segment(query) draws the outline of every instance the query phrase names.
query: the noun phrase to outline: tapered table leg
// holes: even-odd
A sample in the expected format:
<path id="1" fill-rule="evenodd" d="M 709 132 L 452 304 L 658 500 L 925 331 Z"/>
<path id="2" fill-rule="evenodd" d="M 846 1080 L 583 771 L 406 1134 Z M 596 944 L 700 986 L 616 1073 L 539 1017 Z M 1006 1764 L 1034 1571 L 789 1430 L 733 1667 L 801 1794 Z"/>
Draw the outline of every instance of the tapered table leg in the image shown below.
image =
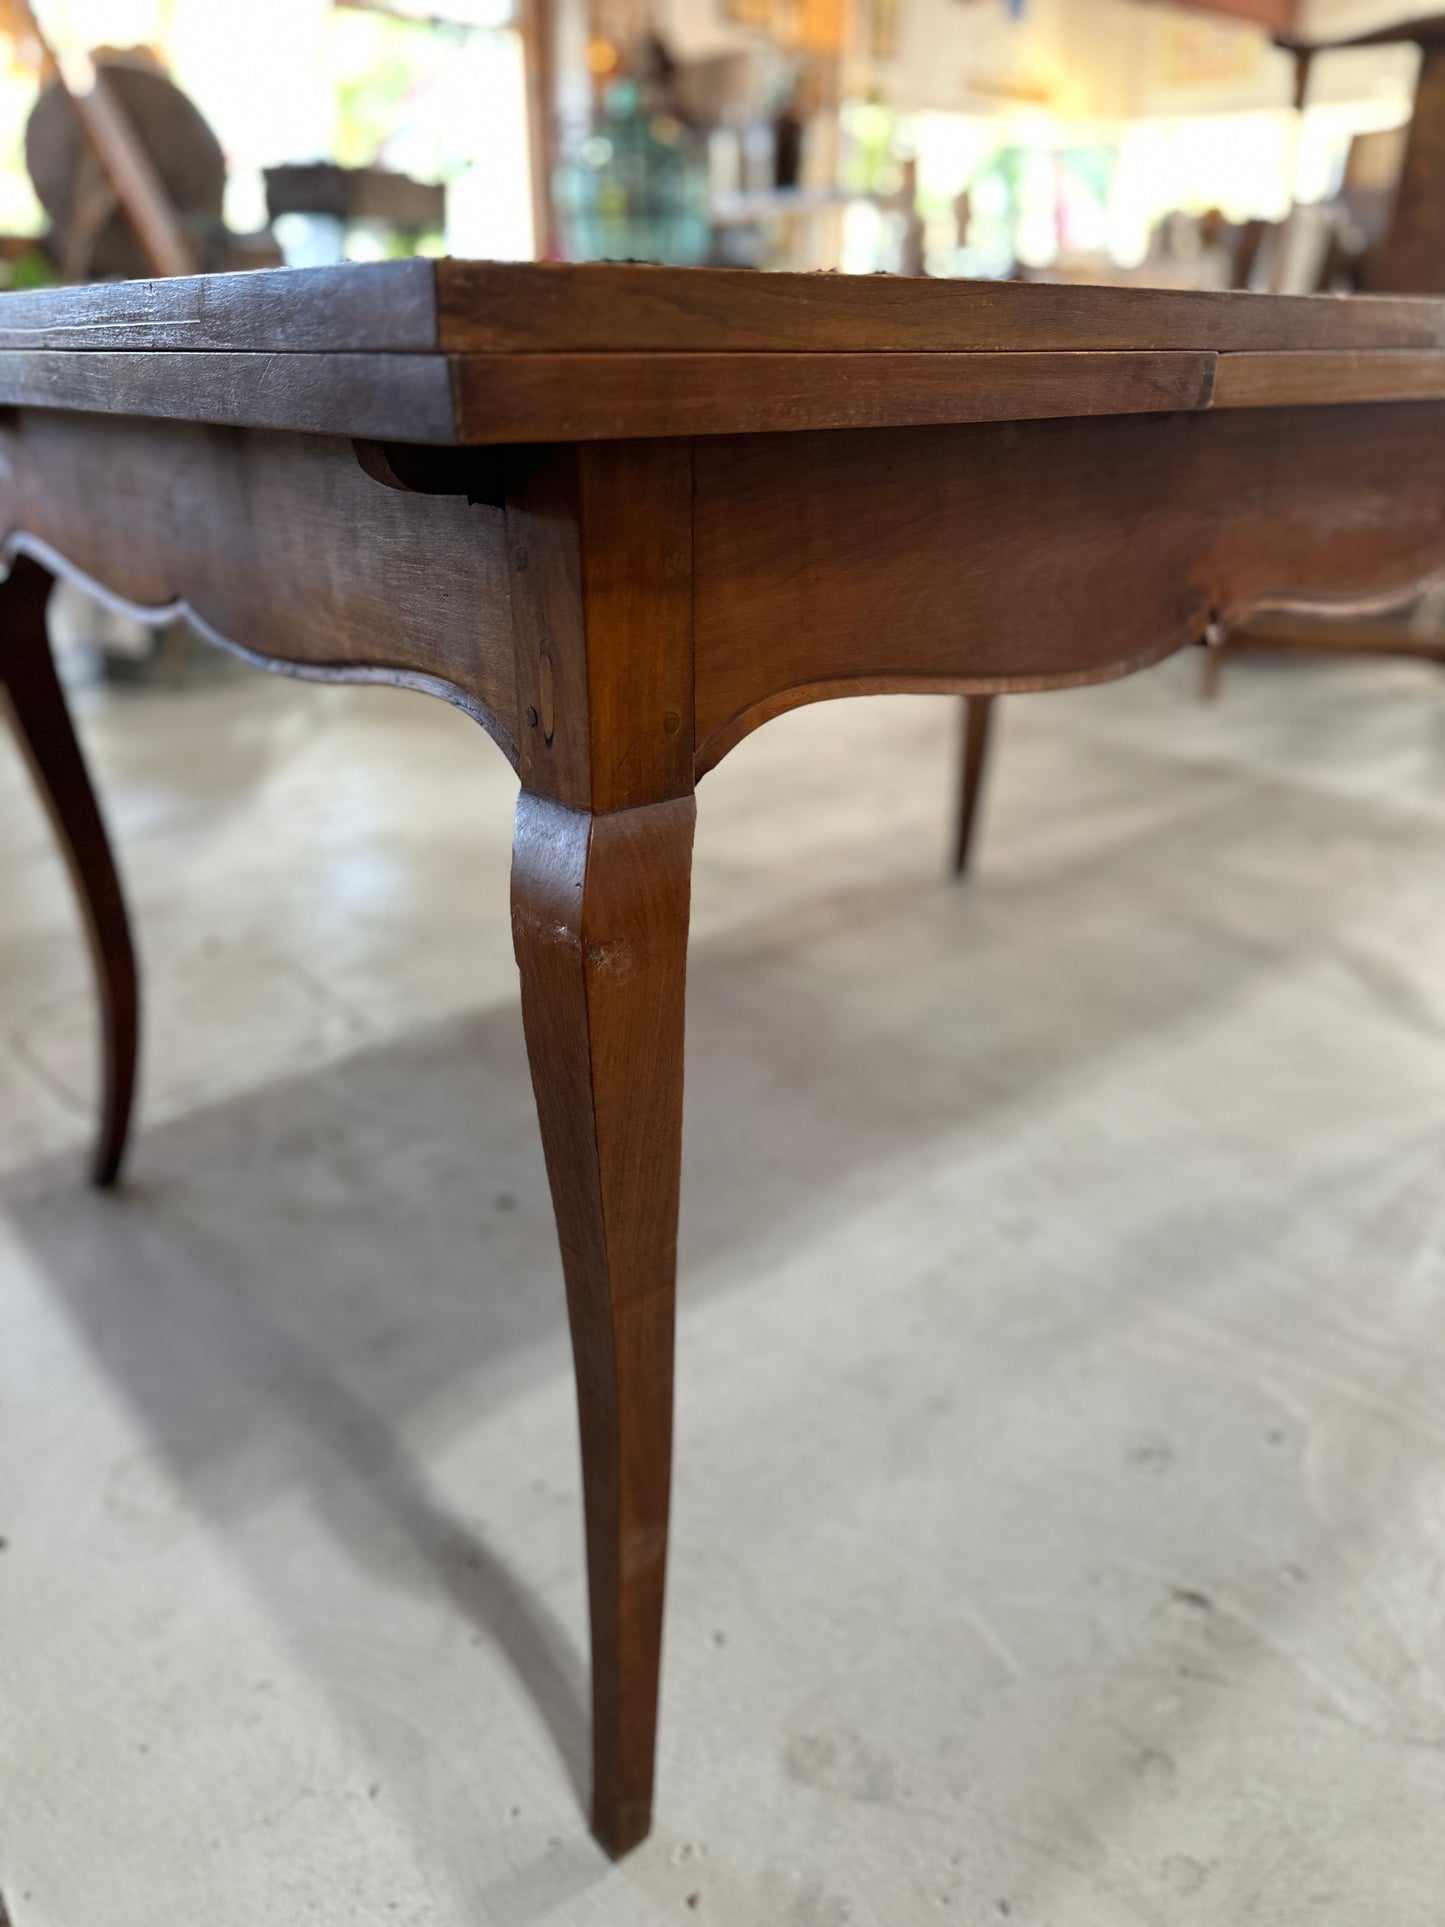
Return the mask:
<path id="1" fill-rule="evenodd" d="M 685 965 L 695 804 L 692 796 L 595 817 L 524 793 L 518 805 L 513 864 L 513 922 L 527 1044 L 561 1245 L 579 1397 L 591 1617 L 593 1704 L 593 1830 L 608 1852 L 620 1856 L 647 1835 L 651 1814 L 670 1482 L 675 1262 L 680 1166 Z"/>
<path id="2" fill-rule="evenodd" d="M 1199 690 L 1201 700 L 1208 702 L 1218 699 L 1223 676 L 1228 639 L 1222 636 L 1204 651 Z"/>
<path id="3" fill-rule="evenodd" d="M 977 820 L 983 779 L 987 762 L 992 720 L 993 696 L 965 697 L 961 763 L 958 827 L 954 859 L 954 873 L 961 876 L 967 872 Z"/>
<path id="4" fill-rule="evenodd" d="M 117 1179 L 124 1151 L 134 1095 L 138 1042 L 138 986 L 135 958 L 123 895 L 102 819 L 56 672 L 48 641 L 45 614 L 53 577 L 31 558 L 20 555 L 0 589 L 0 691 L 6 696 L 22 747 L 61 844 L 82 910 L 98 980 L 102 1020 L 102 1120 L 93 1166 L 94 1182 L 107 1187 Z"/>

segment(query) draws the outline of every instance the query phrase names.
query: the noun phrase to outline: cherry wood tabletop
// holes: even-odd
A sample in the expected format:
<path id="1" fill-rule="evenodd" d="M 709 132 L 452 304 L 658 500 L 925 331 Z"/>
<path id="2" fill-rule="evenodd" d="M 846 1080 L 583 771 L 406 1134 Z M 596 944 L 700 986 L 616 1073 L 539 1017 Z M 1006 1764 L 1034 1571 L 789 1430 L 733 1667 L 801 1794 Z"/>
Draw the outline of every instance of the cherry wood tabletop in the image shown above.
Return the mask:
<path id="1" fill-rule="evenodd" d="M 52 578 L 63 573 L 149 622 L 183 611 L 215 643 L 286 675 L 394 684 L 442 696 L 478 720 L 518 773 L 511 911 L 527 1044 L 554 1203 L 577 1373 L 591 1614 L 594 1832 L 613 1854 L 637 1844 L 651 1822 L 667 1538 L 687 932 L 696 782 L 752 730 L 797 704 L 860 693 L 926 691 L 970 698 L 963 861 L 995 696 L 1124 676 L 1261 611 L 1376 610 L 1404 604 L 1445 571 L 1445 300 L 1209 295 L 831 276 L 418 261 L 7 294 L 0 309 L 0 685 L 74 878 L 101 986 L 103 1089 L 96 1181 L 116 1182 L 127 1140 L 138 1061 L 138 967 L 118 874 L 52 663 L 44 619 Z M 968 919 L 960 908 L 960 995 L 968 994 Z"/>

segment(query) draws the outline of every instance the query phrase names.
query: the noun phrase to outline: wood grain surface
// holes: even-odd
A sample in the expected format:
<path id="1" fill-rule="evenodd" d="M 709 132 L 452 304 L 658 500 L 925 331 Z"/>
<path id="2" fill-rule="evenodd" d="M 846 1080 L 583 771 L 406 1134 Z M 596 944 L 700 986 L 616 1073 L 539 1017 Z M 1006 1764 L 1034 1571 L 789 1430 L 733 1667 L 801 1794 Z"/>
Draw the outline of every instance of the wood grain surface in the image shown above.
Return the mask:
<path id="1" fill-rule="evenodd" d="M 273 666 L 433 689 L 481 718 L 523 776 L 514 843 L 513 922 L 528 1048 L 556 1212 L 577 1368 L 593 1639 L 594 1828 L 616 1854 L 649 1826 L 667 1537 L 685 965 L 695 777 L 767 718 L 808 700 L 873 690 L 956 690 L 975 697 L 1105 679 L 1260 610 L 1386 607 L 1445 571 L 1445 302 L 1316 300 L 643 269 L 447 264 L 0 297 L 0 393 L 27 404 L 0 411 L 0 539 L 153 614 L 183 603 L 208 633 Z M 421 447 L 467 436 L 502 445 L 486 457 Z M 981 772 L 990 711 L 976 701 L 968 745 Z M 965 795 L 963 854 L 978 797 Z"/>
<path id="2" fill-rule="evenodd" d="M 1445 391 L 1445 351 L 1367 350 L 1207 353 L 1203 351 L 914 353 L 409 355 L 229 352 L 0 350 L 0 405 L 66 409 L 334 435 L 410 446 L 496 445 L 788 432 L 820 428 L 891 427 L 1248 407 L 1439 398 Z"/>
<path id="3" fill-rule="evenodd" d="M 1445 303 L 1396 298 L 1300 298 L 637 267 L 404 262 L 67 289 L 0 297 L 0 404 L 146 416 L 426 445 L 495 445 L 841 429 L 1417 398 L 1439 397 L 1445 356 Z"/>
<path id="4" fill-rule="evenodd" d="M 1209 404 L 1216 357 L 1203 353 L 719 355 L 715 354 L 471 356 L 230 352 L 0 350 L 0 404 L 125 414 L 417 444 L 505 444 L 781 431 L 822 427 L 881 426 L 1195 409 Z"/>
<path id="5" fill-rule="evenodd" d="M 0 295 L 0 349 L 316 352 L 428 352 L 438 347 L 434 263 L 417 260 L 91 284 Z"/>
<path id="6" fill-rule="evenodd" d="M 1271 348 L 1445 348 L 1445 303 L 1409 297 L 1270 296 L 891 277 L 660 268 L 613 264 L 477 263 L 438 263 L 438 346 L 464 352 L 873 352 L 1231 350 Z"/>
<path id="7" fill-rule="evenodd" d="M 351 353 L 185 352 L 99 349 L 85 352 L 0 349 L 0 405 L 42 407 L 441 445 L 458 439 L 450 364 L 444 356 Z"/>
<path id="8" fill-rule="evenodd" d="M 651 1816 L 671 1468 L 674 1302 L 682 1120 L 684 1003 L 694 800 L 687 797 L 598 817 L 523 792 L 516 818 L 512 894 L 514 942 L 521 975 L 524 1026 L 560 1241 L 575 1361 L 582 1444 L 592 1646 L 593 1830 L 608 1852 L 621 1855 L 647 1834 Z"/>
<path id="9" fill-rule="evenodd" d="M 1019 354 L 647 354 L 469 355 L 455 358 L 459 439 L 472 443 L 672 436 L 1018 419 L 1200 408 L 1209 401 L 1216 358 L 1204 352 Z"/>
<path id="10" fill-rule="evenodd" d="M 0 538 L 95 584 L 135 612 L 163 613 L 182 603 L 213 638 L 270 665 L 429 688 L 475 713 L 514 755 L 514 663 L 502 513 L 458 498 L 412 494 L 381 486 L 363 473 L 348 440 L 33 410 L 0 416 Z"/>
<path id="11" fill-rule="evenodd" d="M 1445 404 L 1255 411 L 832 434 L 699 440 L 695 445 L 695 707 L 700 773 L 761 721 L 801 702 L 865 690 L 952 689 L 978 694 L 1100 680 L 1141 666 L 1200 636 L 1212 619 L 1231 621 L 1272 602 L 1299 608 L 1405 596 L 1445 567 Z"/>
<path id="12" fill-rule="evenodd" d="M 609 812 L 676 797 L 692 787 L 692 749 L 691 444 L 631 441 L 536 451 L 519 463 L 507 499 L 507 532 L 517 650 L 516 673 L 520 772 L 525 788 L 581 809 Z"/>
<path id="13" fill-rule="evenodd" d="M 1024 350 L 1213 351 L 1270 348 L 1445 348 L 1445 306 L 1416 297 L 1289 297 L 906 278 L 663 268 L 628 264 L 492 263 L 412 260 L 47 289 L 0 295 L 0 348 L 28 348 L 304 352 L 939 352 Z"/>
<path id="14" fill-rule="evenodd" d="M 1422 351 L 1354 351 L 1282 353 L 1240 353 L 1218 357 L 1212 400 L 1214 408 L 1292 406 L 1309 403 L 1332 405 L 1399 400 L 1437 400 L 1445 397 L 1445 353 Z"/>
<path id="15" fill-rule="evenodd" d="M 46 628 L 46 607 L 54 578 L 30 557 L 19 557 L 0 589 L 0 708 L 7 708 L 18 740 L 64 856 L 82 916 L 99 991 L 101 1084 L 100 1126 L 91 1168 L 94 1182 L 104 1187 L 116 1182 L 125 1151 L 136 1084 L 139 1040 L 139 978 L 125 901 L 106 831 L 56 671 Z"/>

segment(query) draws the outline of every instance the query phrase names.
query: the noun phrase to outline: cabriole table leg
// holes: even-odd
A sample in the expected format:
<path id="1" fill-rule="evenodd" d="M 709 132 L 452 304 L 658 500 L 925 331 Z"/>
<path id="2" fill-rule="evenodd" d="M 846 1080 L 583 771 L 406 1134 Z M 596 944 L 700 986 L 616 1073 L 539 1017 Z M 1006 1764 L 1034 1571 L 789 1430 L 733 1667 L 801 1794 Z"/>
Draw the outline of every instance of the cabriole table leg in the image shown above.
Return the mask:
<path id="1" fill-rule="evenodd" d="M 596 816 L 523 792 L 517 810 L 512 887 L 514 942 L 521 973 L 524 1025 L 561 1246 L 578 1387 L 591 1613 L 593 1725 L 593 1831 L 614 1857 L 640 1842 L 650 1827 L 670 1489 L 675 1271 L 682 1113 L 684 986 L 695 804 L 692 796 Z"/>
<path id="2" fill-rule="evenodd" d="M 99 985 L 102 1021 L 102 1118 L 93 1164 L 94 1182 L 104 1187 L 116 1182 L 124 1153 L 134 1093 L 138 1045 L 138 977 L 125 902 L 102 819 L 53 662 L 46 627 L 46 609 L 54 577 L 30 557 L 18 556 L 0 590 L 0 691 L 5 695 L 22 747 L 65 854 L 86 927 Z"/>

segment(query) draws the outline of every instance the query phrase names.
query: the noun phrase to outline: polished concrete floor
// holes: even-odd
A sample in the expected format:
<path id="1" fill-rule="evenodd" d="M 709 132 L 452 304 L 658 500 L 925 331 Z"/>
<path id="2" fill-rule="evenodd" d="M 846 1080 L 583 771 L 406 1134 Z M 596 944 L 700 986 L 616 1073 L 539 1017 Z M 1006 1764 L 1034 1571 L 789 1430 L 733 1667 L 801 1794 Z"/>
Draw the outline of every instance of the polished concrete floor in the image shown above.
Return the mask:
<path id="1" fill-rule="evenodd" d="M 92 999 L 60 868 L 7 744 L 0 751 L 0 1891 L 12 1927 L 454 1927 L 712 1922 L 737 1927 L 999 1927 L 1439 1925 L 1445 1876 L 1445 683 L 1420 665 L 1245 663 L 1212 709 L 1193 702 L 1193 659 L 1123 685 L 1008 704 L 977 882 L 961 891 L 942 878 L 953 703 L 833 703 L 775 723 L 703 785 L 691 986 L 676 1495 L 656 1833 L 619 1868 L 592 1846 L 581 1816 L 585 1682 L 577 1447 L 560 1279 L 520 1037 L 505 907 L 512 777 L 471 723 L 421 698 L 238 678 L 185 693 L 121 693 L 83 708 L 137 914 L 150 994 L 142 1127 L 127 1189 L 101 1199 L 78 1179 L 93 1078 Z"/>

